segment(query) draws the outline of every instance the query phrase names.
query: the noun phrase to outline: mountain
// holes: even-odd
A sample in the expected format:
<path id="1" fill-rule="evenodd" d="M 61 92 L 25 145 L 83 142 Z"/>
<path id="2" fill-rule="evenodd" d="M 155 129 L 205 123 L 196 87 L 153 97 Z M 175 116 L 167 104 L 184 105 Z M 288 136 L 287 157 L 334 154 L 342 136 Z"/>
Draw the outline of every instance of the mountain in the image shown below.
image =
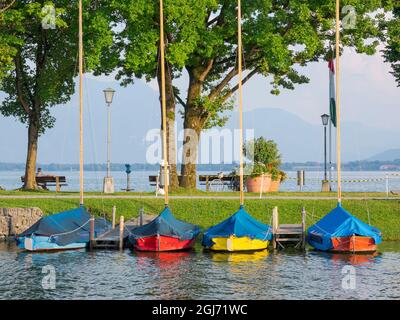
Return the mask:
<path id="1" fill-rule="evenodd" d="M 116 91 L 111 108 L 112 120 L 112 143 L 111 162 L 116 163 L 149 163 L 156 162 L 161 150 L 153 155 L 154 146 L 160 146 L 160 141 L 156 136 L 161 122 L 158 89 L 137 79 L 134 86 L 120 87 L 118 83 L 91 77 L 85 77 L 85 102 L 84 106 L 85 148 L 85 163 L 104 163 L 106 159 L 107 119 L 107 111 L 102 90 L 112 86 Z M 244 129 L 254 129 L 255 137 L 262 136 L 276 141 L 285 162 L 301 162 L 312 161 L 323 162 L 323 126 L 309 123 L 293 113 L 277 108 L 258 108 L 244 113 Z M 54 107 L 52 113 L 57 119 L 55 127 L 48 130 L 39 140 L 38 163 L 78 163 L 79 126 L 78 99 L 76 93 L 68 104 Z M 399 133 L 384 129 L 372 127 L 359 123 L 344 122 L 342 129 L 342 150 L 343 161 L 363 160 L 389 149 L 399 149 Z M 0 117 L 0 162 L 25 162 L 27 131 L 25 126 L 12 118 Z M 203 151 L 200 156 L 211 151 L 222 153 L 222 149 L 230 145 L 234 147 L 233 154 L 237 154 L 237 143 L 230 141 L 220 145 L 208 146 L 204 138 L 202 144 Z M 238 127 L 238 112 L 231 112 L 229 120 L 224 128 L 216 128 L 220 134 L 223 129 L 233 130 Z M 181 131 L 182 121 L 179 121 L 180 142 L 183 136 Z M 4 96 L 0 94 L 0 103 Z"/>
<path id="2" fill-rule="evenodd" d="M 324 156 L 324 152 L 323 129 L 322 125 L 316 125 L 305 121 L 297 115 L 280 109 L 272 108 L 261 108 L 244 113 L 244 128 L 254 128 L 255 136 L 263 136 L 268 139 L 272 139 L 276 141 L 281 152 L 285 162 L 301 162 L 312 161 L 323 162 Z M 356 161 L 365 159 L 373 155 L 388 149 L 398 147 L 400 143 L 398 139 L 399 133 L 388 130 L 370 127 L 360 123 L 348 122 L 342 122 L 342 157 L 343 161 Z M 234 113 L 226 126 L 234 127 L 238 128 L 238 113 Z M 336 139 L 336 130 L 332 130 L 332 140 L 335 145 Z M 334 145 L 332 157 L 334 158 L 336 154 Z"/>
<path id="3" fill-rule="evenodd" d="M 392 161 L 400 159 L 400 149 L 391 149 L 380 153 L 373 156 L 366 160 L 373 161 Z"/>

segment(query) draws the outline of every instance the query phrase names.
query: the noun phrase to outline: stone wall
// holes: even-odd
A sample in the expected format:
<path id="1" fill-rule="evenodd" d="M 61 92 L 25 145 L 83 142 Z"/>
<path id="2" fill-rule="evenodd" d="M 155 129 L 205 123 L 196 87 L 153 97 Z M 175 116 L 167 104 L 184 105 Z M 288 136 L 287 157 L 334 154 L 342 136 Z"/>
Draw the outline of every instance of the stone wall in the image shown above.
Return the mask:
<path id="1" fill-rule="evenodd" d="M 13 236 L 22 232 L 26 230 L 43 216 L 42 211 L 38 208 L 0 208 L 0 239 L 4 239 L 8 237 Z"/>

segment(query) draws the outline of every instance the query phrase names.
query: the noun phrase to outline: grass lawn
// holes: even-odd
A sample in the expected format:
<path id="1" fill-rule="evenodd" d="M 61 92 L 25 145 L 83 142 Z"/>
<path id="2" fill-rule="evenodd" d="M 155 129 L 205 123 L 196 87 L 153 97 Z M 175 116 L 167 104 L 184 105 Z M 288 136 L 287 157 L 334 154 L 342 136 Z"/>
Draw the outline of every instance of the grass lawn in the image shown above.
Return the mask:
<path id="1" fill-rule="evenodd" d="M 279 199 L 248 199 L 245 206 L 248 212 L 261 221 L 271 224 L 271 214 L 273 206 L 278 206 L 280 223 L 301 223 L 301 210 L 304 205 L 307 211 L 307 222 L 309 226 L 336 206 L 336 201 L 332 193 L 333 200 L 317 200 L 309 199 L 305 200 Z M 396 199 L 386 200 L 343 200 L 343 206 L 354 215 L 367 223 L 369 212 L 370 223 L 382 231 L 384 240 L 400 240 L 400 200 Z M 239 200 L 213 199 L 171 199 L 170 207 L 177 218 L 200 225 L 203 230 L 208 227 L 219 222 L 239 209 Z M 117 208 L 117 216 L 122 215 L 127 219 L 137 216 L 139 210 L 142 206 L 146 213 L 157 214 L 163 209 L 163 198 L 121 199 L 109 199 L 105 196 L 101 198 L 84 200 L 86 207 L 90 207 L 94 213 L 98 215 L 104 213 L 110 218 L 111 209 L 114 204 Z M 0 198 L 0 207 L 39 207 L 46 215 L 77 207 L 78 203 L 77 199 L 54 198 L 42 199 Z M 278 193 L 279 197 L 287 193 Z M 235 195 L 230 192 L 224 195 Z M 314 195 L 322 196 L 321 192 Z M 292 192 L 287 194 L 294 195 Z"/>

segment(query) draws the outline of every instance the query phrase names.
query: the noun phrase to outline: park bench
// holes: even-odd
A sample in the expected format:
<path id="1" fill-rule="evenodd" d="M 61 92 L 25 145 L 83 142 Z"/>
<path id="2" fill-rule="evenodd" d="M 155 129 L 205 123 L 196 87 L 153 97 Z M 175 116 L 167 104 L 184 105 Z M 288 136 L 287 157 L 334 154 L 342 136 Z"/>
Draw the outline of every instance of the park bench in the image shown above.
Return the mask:
<path id="1" fill-rule="evenodd" d="M 238 183 L 236 183 L 236 180 L 234 176 L 228 175 L 227 176 L 223 175 L 212 174 L 210 175 L 199 175 L 199 181 L 200 185 L 206 185 L 206 189 L 207 193 L 211 189 L 222 189 L 225 187 L 227 187 L 233 190 L 237 191 L 238 189 Z M 151 186 L 155 186 L 159 185 L 159 176 L 155 175 L 150 175 L 149 178 L 149 182 Z M 178 175 L 178 179 L 182 179 L 180 175 Z"/>
<path id="2" fill-rule="evenodd" d="M 67 186 L 66 179 L 66 177 L 64 176 L 44 175 L 40 176 L 36 176 L 36 183 L 41 187 L 47 191 L 49 186 L 55 186 L 56 188 L 56 192 L 60 192 L 61 188 L 61 186 Z M 24 176 L 21 177 L 21 182 L 24 183 L 25 181 Z"/>

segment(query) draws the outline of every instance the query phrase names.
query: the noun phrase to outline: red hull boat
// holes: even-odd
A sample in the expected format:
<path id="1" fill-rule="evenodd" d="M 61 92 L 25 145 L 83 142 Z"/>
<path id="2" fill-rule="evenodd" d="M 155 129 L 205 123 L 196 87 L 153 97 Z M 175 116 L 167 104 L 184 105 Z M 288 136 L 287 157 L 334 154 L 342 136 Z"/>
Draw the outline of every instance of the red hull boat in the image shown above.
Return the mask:
<path id="1" fill-rule="evenodd" d="M 135 242 L 134 248 L 139 251 L 158 251 L 156 252 L 165 251 L 170 251 L 187 250 L 192 249 L 195 243 L 195 239 L 183 240 L 174 237 L 157 235 L 158 236 L 153 236 L 140 238 L 136 239 L 136 244 Z"/>
<path id="2" fill-rule="evenodd" d="M 354 236 L 332 238 L 333 247 L 330 251 L 339 252 L 361 253 L 364 252 L 373 252 L 377 250 L 377 246 L 373 238 L 369 237 L 360 236 L 352 235 Z"/>

